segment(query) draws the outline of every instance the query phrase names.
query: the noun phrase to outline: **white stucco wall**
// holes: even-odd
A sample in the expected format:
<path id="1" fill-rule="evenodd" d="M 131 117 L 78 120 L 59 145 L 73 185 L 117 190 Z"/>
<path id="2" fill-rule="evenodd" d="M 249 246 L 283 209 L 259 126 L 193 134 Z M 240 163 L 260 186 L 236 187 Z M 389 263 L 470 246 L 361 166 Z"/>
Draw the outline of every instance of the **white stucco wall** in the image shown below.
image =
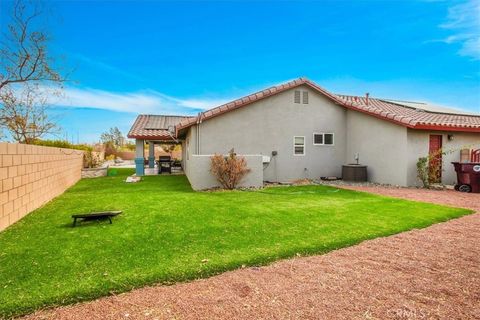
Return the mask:
<path id="1" fill-rule="evenodd" d="M 364 165 L 368 166 L 367 170 L 369 181 L 388 184 L 405 186 L 407 183 L 407 132 L 406 128 L 356 111 L 348 111 L 347 118 L 347 149 L 345 163 L 354 163 L 354 157 L 355 153 L 359 154 L 359 162 Z"/>
<path id="2" fill-rule="evenodd" d="M 456 183 L 456 174 L 453 166 L 450 162 L 455 162 L 460 160 L 460 150 L 466 147 L 470 149 L 480 149 L 480 133 L 452 132 L 434 131 L 416 130 L 408 129 L 408 145 L 407 182 L 409 186 L 421 185 L 421 182 L 417 178 L 416 164 L 419 157 L 427 156 L 429 152 L 429 139 L 430 135 L 442 135 L 442 150 L 448 153 L 442 156 L 442 183 L 445 184 L 451 185 Z M 453 140 L 448 141 L 448 134 L 453 135 Z"/>
<path id="3" fill-rule="evenodd" d="M 334 103 L 309 87 L 301 86 L 278 94 L 203 122 L 199 127 L 195 125 L 188 129 L 182 146 L 184 151 L 183 162 L 186 174 L 196 185 L 202 187 L 201 179 L 207 179 L 206 189 L 214 186 L 207 174 L 208 170 L 197 173 L 198 168 L 205 168 L 207 163 L 194 155 L 224 154 L 234 147 L 236 153 L 272 156 L 272 151 L 277 151 L 278 155 L 271 158 L 269 165 L 262 165 L 263 181 L 272 181 L 287 182 L 303 178 L 312 178 L 317 179 L 322 176 L 341 176 L 341 166 L 346 163 L 353 163 L 355 153 L 359 153 L 361 164 L 368 166 L 369 181 L 404 186 L 412 186 L 420 184 L 416 177 L 416 163 L 418 158 L 427 154 L 429 146 L 429 134 L 439 134 L 439 132 L 414 130 L 362 113 L 349 110 Z M 463 146 L 480 143 L 480 134 L 453 132 L 454 140 L 448 141 L 446 132 L 440 132 L 443 136 L 444 149 L 459 149 Z M 444 170 L 442 182 L 446 184 L 454 183 L 456 176 L 450 162 L 459 160 L 459 151 L 444 156 Z M 334 146 L 324 146 L 313 145 L 313 133 L 335 133 Z M 293 154 L 293 136 L 305 136 L 305 156 L 298 156 Z M 304 90 L 309 92 L 309 104 L 295 104 L 293 100 L 294 90 Z M 255 185 L 260 175 L 255 174 Z"/>
<path id="4" fill-rule="evenodd" d="M 187 160 L 187 171 L 188 169 L 187 177 L 193 189 L 197 190 L 212 189 L 210 188 L 220 187 L 219 183 L 210 171 L 211 165 L 211 155 L 190 155 L 189 160 Z M 238 187 L 254 187 L 258 188 L 263 186 L 263 172 L 262 155 L 237 155 L 240 157 L 244 157 L 247 163 L 247 167 L 251 170 L 240 183 Z"/>
<path id="5" fill-rule="evenodd" d="M 200 137 L 199 154 L 227 153 L 232 148 L 239 154 L 257 154 L 271 156 L 272 151 L 277 151 L 278 155 L 272 158 L 270 164 L 264 169 L 264 180 L 286 182 L 302 178 L 318 178 L 322 176 L 341 175 L 341 166 L 344 162 L 346 146 L 346 109 L 333 103 L 322 95 L 306 86 L 302 86 L 278 94 L 203 122 L 200 126 Z M 313 145 L 313 133 L 334 133 L 334 146 L 318 145 Z M 293 142 L 294 136 L 305 136 L 305 156 L 294 155 L 293 148 Z M 294 90 L 304 90 L 309 92 L 309 104 L 294 104 Z M 197 127 L 193 126 L 189 131 L 191 141 L 195 140 Z M 192 148 L 197 142 L 191 142 Z"/>

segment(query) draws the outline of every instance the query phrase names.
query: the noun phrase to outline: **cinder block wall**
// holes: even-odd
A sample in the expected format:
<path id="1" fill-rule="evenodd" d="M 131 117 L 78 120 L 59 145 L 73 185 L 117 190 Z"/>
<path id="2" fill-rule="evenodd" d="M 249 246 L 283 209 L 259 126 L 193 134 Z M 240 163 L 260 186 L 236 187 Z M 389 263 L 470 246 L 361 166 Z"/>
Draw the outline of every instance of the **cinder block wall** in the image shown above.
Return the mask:
<path id="1" fill-rule="evenodd" d="M 20 144 L 0 143 L 0 232 L 26 215 L 62 193 L 80 179 L 83 159 L 83 151 L 77 150 Z"/>

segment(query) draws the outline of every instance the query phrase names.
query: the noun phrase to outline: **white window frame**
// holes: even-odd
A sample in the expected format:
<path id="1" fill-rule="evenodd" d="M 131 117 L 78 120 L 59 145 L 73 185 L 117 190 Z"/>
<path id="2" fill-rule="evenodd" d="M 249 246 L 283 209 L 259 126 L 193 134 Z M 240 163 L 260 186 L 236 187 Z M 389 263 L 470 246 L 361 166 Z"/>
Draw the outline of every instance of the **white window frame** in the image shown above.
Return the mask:
<path id="1" fill-rule="evenodd" d="M 334 146 L 335 144 L 335 137 L 334 133 L 330 132 L 322 133 L 318 132 L 314 132 L 312 135 L 313 145 L 320 146 Z M 332 136 L 332 144 L 325 144 L 325 135 L 327 134 L 331 134 Z M 323 139 L 322 138 L 323 143 L 315 143 L 315 135 L 322 135 Z"/>
<path id="2" fill-rule="evenodd" d="M 293 139 L 293 155 L 296 156 L 305 156 L 306 152 L 306 140 L 305 136 L 294 136 Z M 300 146 L 302 145 L 296 145 L 295 139 L 297 138 L 303 138 L 303 153 L 301 154 L 297 154 L 295 151 L 295 147 Z"/>

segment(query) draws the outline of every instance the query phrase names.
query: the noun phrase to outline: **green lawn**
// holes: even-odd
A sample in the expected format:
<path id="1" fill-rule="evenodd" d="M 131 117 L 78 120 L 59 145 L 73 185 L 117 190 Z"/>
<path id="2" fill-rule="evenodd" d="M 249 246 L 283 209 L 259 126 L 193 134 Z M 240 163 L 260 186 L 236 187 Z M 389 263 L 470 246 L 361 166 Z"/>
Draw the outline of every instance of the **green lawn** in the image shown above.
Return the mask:
<path id="1" fill-rule="evenodd" d="M 322 253 L 358 243 L 364 240 L 426 226 L 470 213 L 466 210 L 408 201 L 322 186 L 306 186 L 269 188 L 262 191 L 193 192 L 185 176 L 167 176 L 145 177 L 141 183 L 127 184 L 122 181 L 133 170 L 116 170 L 116 176 L 81 181 L 62 195 L 0 234 L 0 318 L 27 313 L 39 308 L 90 299 L 154 283 L 170 283 L 204 277 L 246 265 L 258 265 L 299 254 Z M 123 210 L 123 214 L 115 218 L 112 225 L 105 222 L 91 222 L 72 228 L 70 214 L 102 210 Z"/>

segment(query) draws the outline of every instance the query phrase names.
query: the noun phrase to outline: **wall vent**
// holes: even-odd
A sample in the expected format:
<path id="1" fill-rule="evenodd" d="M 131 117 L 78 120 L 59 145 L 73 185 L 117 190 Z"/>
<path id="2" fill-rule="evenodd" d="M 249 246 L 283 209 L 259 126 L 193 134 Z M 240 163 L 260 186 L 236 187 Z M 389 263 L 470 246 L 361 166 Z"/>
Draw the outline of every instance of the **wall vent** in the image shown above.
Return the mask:
<path id="1" fill-rule="evenodd" d="M 303 91 L 302 94 L 303 92 L 302 100 L 303 104 L 308 104 L 309 102 L 308 91 Z"/>
<path id="2" fill-rule="evenodd" d="M 299 90 L 295 90 L 294 93 L 294 103 L 296 103 L 300 104 L 301 94 L 301 93 Z"/>

